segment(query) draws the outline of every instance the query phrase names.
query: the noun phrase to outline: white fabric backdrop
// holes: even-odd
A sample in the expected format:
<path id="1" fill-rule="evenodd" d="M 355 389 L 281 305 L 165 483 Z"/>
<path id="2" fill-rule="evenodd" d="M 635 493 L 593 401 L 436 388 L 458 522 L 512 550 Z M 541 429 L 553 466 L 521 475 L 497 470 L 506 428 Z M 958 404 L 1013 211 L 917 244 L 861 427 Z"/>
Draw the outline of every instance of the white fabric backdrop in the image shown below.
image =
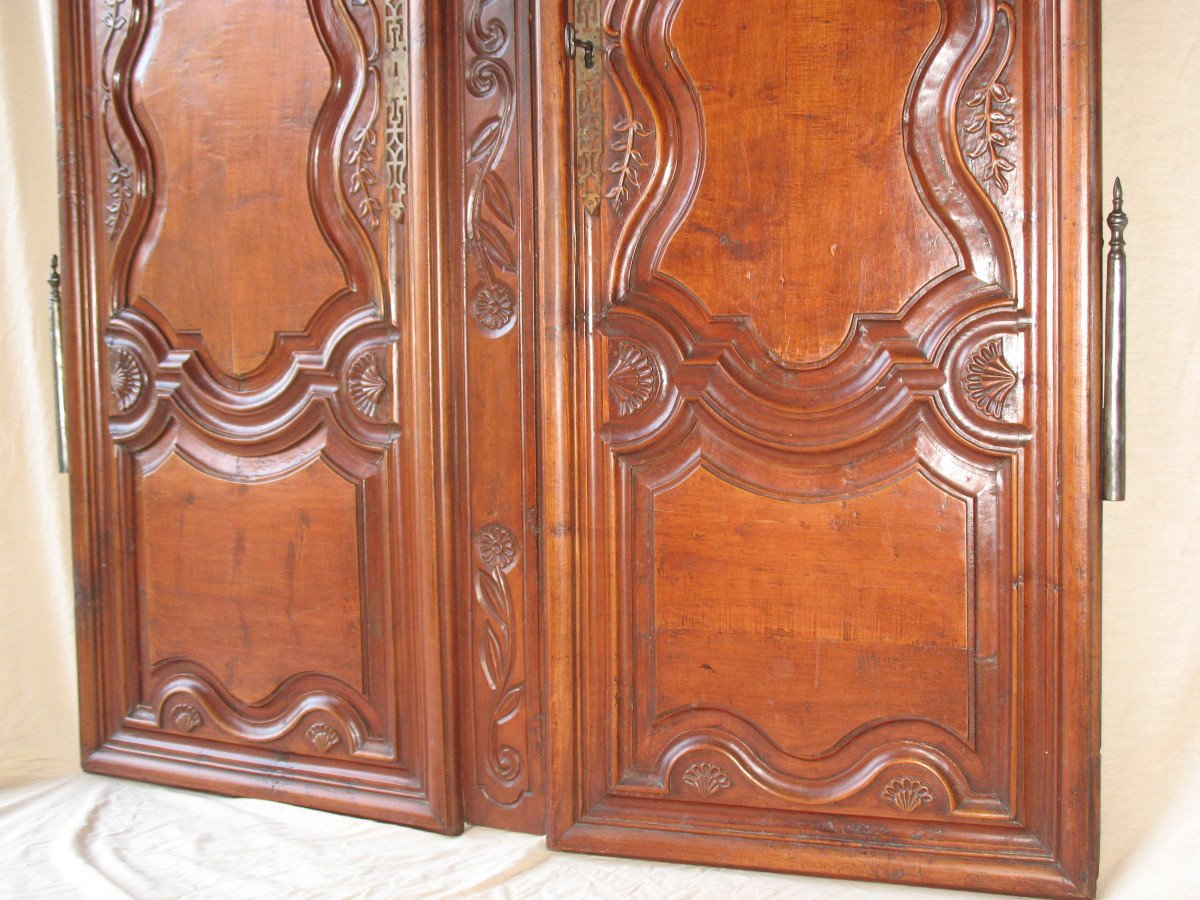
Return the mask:
<path id="1" fill-rule="evenodd" d="M 47 258 L 57 247 L 51 0 L 0 0 L 0 399 L 0 615 L 0 895 L 83 897 L 595 896 L 600 897 L 951 897 L 943 892 L 550 854 L 539 839 L 477 828 L 457 840 L 258 801 L 230 800 L 78 774 L 71 576 L 65 478 L 56 474 L 44 285 Z M 1123 177 L 1131 217 L 1130 500 L 1106 508 L 1101 897 L 1133 900 L 1200 897 L 1200 576 L 1194 555 L 1200 548 L 1200 253 L 1200 5 L 1193 0 L 1104 0 L 1105 171 Z"/>

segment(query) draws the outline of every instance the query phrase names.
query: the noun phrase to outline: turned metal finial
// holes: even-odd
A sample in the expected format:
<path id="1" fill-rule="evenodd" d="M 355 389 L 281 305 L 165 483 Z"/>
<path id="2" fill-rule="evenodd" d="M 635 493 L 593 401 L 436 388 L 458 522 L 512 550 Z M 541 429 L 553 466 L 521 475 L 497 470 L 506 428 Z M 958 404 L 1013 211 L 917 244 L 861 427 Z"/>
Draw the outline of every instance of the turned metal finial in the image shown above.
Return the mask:
<path id="1" fill-rule="evenodd" d="M 55 253 L 51 258 L 50 269 L 50 273 L 47 279 L 51 292 L 50 298 L 51 302 L 58 302 L 60 298 L 60 293 L 61 279 L 58 267 L 58 257 Z"/>
<path id="2" fill-rule="evenodd" d="M 1114 251 L 1119 252 L 1126 246 L 1123 234 L 1129 220 L 1123 209 L 1123 191 L 1121 182 L 1118 177 L 1114 182 L 1113 195 L 1113 208 L 1106 221 L 1112 233 L 1110 244 Z"/>

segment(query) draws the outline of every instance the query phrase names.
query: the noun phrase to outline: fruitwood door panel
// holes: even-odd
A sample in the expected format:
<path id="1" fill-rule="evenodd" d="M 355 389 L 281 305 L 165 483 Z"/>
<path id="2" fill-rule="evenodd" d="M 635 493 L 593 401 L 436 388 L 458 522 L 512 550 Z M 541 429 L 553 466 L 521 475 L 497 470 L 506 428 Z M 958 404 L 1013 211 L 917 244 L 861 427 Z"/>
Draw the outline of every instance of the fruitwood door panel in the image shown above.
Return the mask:
<path id="1" fill-rule="evenodd" d="M 65 203 L 72 323 L 74 489 L 85 768 L 90 770 L 293 802 L 451 831 L 462 827 L 455 781 L 448 766 L 447 577 L 439 335 L 433 323 L 429 90 L 425 44 L 408 36 L 441 27 L 437 9 L 416 0 L 312 0 L 308 2 L 79 0 L 60 6 Z"/>
<path id="2" fill-rule="evenodd" d="M 577 540 L 556 571 L 575 573 L 576 598 L 554 614 L 555 698 L 557 780 L 551 840 L 559 848 L 1049 895 L 1087 894 L 1094 884 L 1096 743 L 1094 568 L 1097 513 L 1094 377 L 1094 11 L 1085 3 L 948 0 L 733 3 L 715 0 L 575 0 L 576 37 L 594 46 L 595 65 L 580 48 L 573 62 L 577 307 L 558 313 L 573 327 L 573 371 L 575 421 L 551 439 L 578 446 L 557 508 L 577 507 Z"/>

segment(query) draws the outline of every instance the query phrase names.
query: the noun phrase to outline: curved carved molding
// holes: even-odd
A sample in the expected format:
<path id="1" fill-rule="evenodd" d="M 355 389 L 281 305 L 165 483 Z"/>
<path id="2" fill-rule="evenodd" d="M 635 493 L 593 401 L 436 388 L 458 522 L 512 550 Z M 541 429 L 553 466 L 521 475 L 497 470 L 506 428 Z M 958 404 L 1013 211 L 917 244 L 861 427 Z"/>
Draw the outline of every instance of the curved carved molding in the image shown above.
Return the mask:
<path id="1" fill-rule="evenodd" d="M 1012 459 L 962 441 L 929 404 L 916 404 L 896 422 L 869 436 L 873 450 L 865 455 L 860 444 L 826 452 L 809 468 L 790 450 L 774 451 L 752 442 L 718 416 L 686 406 L 654 442 L 622 457 L 630 482 L 619 489 L 630 494 L 635 517 L 627 540 L 638 546 L 651 534 L 654 496 L 677 488 L 701 465 L 742 490 L 782 500 L 829 500 L 829 471 L 837 471 L 838 497 L 860 496 L 909 476 L 916 467 L 937 488 L 967 503 L 967 527 L 971 546 L 966 581 L 971 607 L 970 653 L 979 659 L 995 652 L 980 636 L 1007 633 L 1013 617 L 1010 560 L 1012 552 L 1007 534 L 977 527 L 1013 507 Z M 883 769 L 905 760 L 938 770 L 955 802 L 951 808 L 986 815 L 1008 816 L 1007 806 L 971 786 L 990 784 L 985 761 L 1005 758 L 1008 735 L 994 728 L 981 731 L 972 716 L 964 733 L 927 718 L 900 715 L 863 722 L 821 752 L 802 754 L 785 750 L 757 723 L 737 710 L 710 703 L 663 710 L 651 708 L 652 697 L 639 693 L 630 699 L 633 712 L 624 732 L 613 738 L 622 751 L 623 779 L 661 789 L 672 764 L 687 750 L 718 750 L 733 757 L 751 783 L 797 802 L 835 802 L 863 790 Z M 1014 661 L 1002 657 L 989 667 L 970 666 L 968 688 L 974 710 L 982 703 L 1005 706 L 1001 693 Z M 650 633 L 653 602 L 634 572 L 628 572 L 618 589 L 631 605 L 629 634 Z M 653 655 L 639 642 L 621 645 L 619 653 L 633 665 L 632 683 L 657 683 Z"/>
<path id="2" fill-rule="evenodd" d="M 124 26 L 130 31 L 122 43 L 110 75 L 112 121 L 130 147 L 130 184 L 138 186 L 131 196 L 126 226 L 120 234 L 113 264 L 112 302 L 119 316 L 133 312 L 154 322 L 170 350 L 188 350 L 200 357 L 213 382 L 237 386 L 249 394 L 264 393 L 269 384 L 276 393 L 284 392 L 298 369 L 314 354 L 329 354 L 331 338 L 366 320 L 379 321 L 384 275 L 376 251 L 358 219 L 362 199 L 346 191 L 340 172 L 361 136 L 364 154 L 355 156 L 364 167 L 375 161 L 365 158 L 373 153 L 372 139 L 359 119 L 376 101 L 372 92 L 380 76 L 377 74 L 378 36 L 362 33 L 363 24 L 341 0 L 320 0 L 308 6 L 318 37 L 333 67 L 328 94 L 322 104 L 311 135 L 309 181 L 313 210 L 327 241 L 348 278 L 348 286 L 320 303 L 301 332 L 279 332 L 266 358 L 255 371 L 235 377 L 223 371 L 204 348 L 204 335 L 174 331 L 154 306 L 153 298 L 131 296 L 137 266 L 143 265 L 153 248 L 144 246 L 157 230 L 153 223 L 165 213 L 162 198 L 163 150 L 154 143 L 152 125 L 141 120 L 146 113 L 132 101 L 134 79 L 151 42 L 146 38 L 152 29 L 150 0 L 104 0 L 117 5 L 133 4 Z M 386 148 L 386 163 L 391 164 L 390 147 Z M 352 199 L 361 199 L 357 212 Z"/>
<path id="3" fill-rule="evenodd" d="M 101 22 L 106 30 L 106 37 L 99 53 L 100 121 L 107 154 L 107 189 L 108 201 L 105 207 L 105 224 L 110 238 L 115 237 L 128 216 L 134 195 L 133 170 L 123 156 L 120 146 L 119 126 L 115 124 L 112 112 L 114 75 L 116 71 L 116 62 L 129 21 L 126 0 L 105 0 L 101 10 Z"/>
<path id="4" fill-rule="evenodd" d="M 356 403 L 369 401 L 376 388 L 367 382 L 369 371 L 359 371 L 359 389 L 351 384 L 351 366 L 370 355 L 381 361 L 385 356 L 383 348 L 397 339 L 399 333 L 379 322 L 374 310 L 360 308 L 343 319 L 316 353 L 289 353 L 290 363 L 277 378 L 262 378 L 256 383 L 217 374 L 201 341 L 194 335 L 173 333 L 165 319 L 133 309 L 120 310 L 109 323 L 107 338 L 136 351 L 135 356 L 151 363 L 144 380 L 155 385 L 150 401 L 131 408 L 137 413 L 109 423 L 113 440 L 137 454 L 171 433 L 178 432 L 193 444 L 238 456 L 244 443 L 253 440 L 257 456 L 305 439 L 320 427 L 333 436 L 343 435 L 354 444 L 379 450 L 391 445 L 400 433 L 395 425 L 364 416 Z M 386 368 L 380 363 L 376 373 L 386 379 Z M 365 462 L 378 454 L 358 452 Z M 330 379 L 330 372 L 346 373 L 336 380 Z"/>
<path id="5" fill-rule="evenodd" d="M 151 695 L 128 717 L 133 723 L 190 732 L 207 723 L 243 742 L 270 743 L 285 740 L 304 725 L 303 738 L 322 753 L 332 752 L 345 734 L 351 755 L 391 760 L 395 751 L 390 741 L 383 736 L 381 720 L 360 695 L 347 685 L 327 676 L 311 674 L 296 675 L 279 685 L 268 698 L 252 705 L 243 703 L 224 689 L 215 675 L 191 660 L 169 660 L 154 666 L 159 680 Z"/>
<path id="6" fill-rule="evenodd" d="M 483 760 L 485 768 L 493 778 L 505 785 L 514 784 L 521 776 L 524 766 L 521 750 L 501 740 L 500 728 L 518 714 L 524 699 L 525 684 L 516 677 L 515 614 L 506 574 L 515 564 L 518 553 L 517 538 L 510 529 L 496 522 L 480 528 L 474 537 L 476 564 L 474 587 L 476 605 L 482 616 L 482 626 L 478 631 L 476 651 L 481 672 L 491 694 L 487 749 Z"/>
<path id="7" fill-rule="evenodd" d="M 651 353 L 643 347 L 628 341 L 617 341 L 612 344 L 610 352 L 610 363 L 607 377 L 608 389 L 616 415 L 622 417 L 630 416 L 639 411 L 658 395 L 661 385 L 660 373 Z"/>
<path id="8" fill-rule="evenodd" d="M 489 16 L 484 12 L 492 0 L 474 0 L 466 21 L 466 38 L 472 57 L 468 63 L 465 81 L 467 93 L 475 104 L 485 104 L 490 113 L 482 118 L 467 141 L 465 167 L 470 186 L 466 201 L 466 252 L 474 264 L 475 276 L 467 278 L 471 312 L 477 324 L 488 333 L 503 333 L 513 320 L 520 262 L 516 244 L 518 234 L 517 205 L 508 173 L 516 147 L 511 140 L 516 111 L 515 76 L 507 57 L 511 48 L 511 25 L 496 16 Z M 506 9 L 510 19 L 513 9 Z"/>
<path id="9" fill-rule="evenodd" d="M 885 419 L 898 413 L 913 395 L 932 395 L 945 384 L 945 376 L 933 360 L 940 346 L 981 312 L 1014 308 L 1015 260 L 1002 219 L 980 190 L 958 147 L 953 102 L 986 50 L 992 31 L 991 15 L 978 16 L 961 3 L 945 7 L 943 29 L 918 68 L 905 112 L 905 146 L 920 199 L 957 249 L 962 265 L 927 284 L 896 315 L 856 315 L 845 343 L 831 356 L 815 364 L 790 364 L 770 353 L 746 316 L 710 317 L 701 299 L 683 285 L 658 273 L 654 265 L 687 215 L 699 186 L 703 148 L 691 144 L 704 136 L 700 96 L 672 46 L 668 31 L 680 4 L 619 0 L 610 5 L 605 32 L 619 36 L 619 51 L 607 56 L 618 91 L 627 91 L 651 112 L 650 125 L 659 136 L 659 157 L 643 182 L 644 199 L 616 236 L 612 268 L 604 276 L 610 305 L 600 327 L 613 339 L 636 333 L 648 343 L 663 343 L 668 379 L 685 398 L 709 402 L 740 417 L 748 433 L 777 442 L 835 443 L 853 437 L 863 421 Z M 650 329 L 660 332 L 657 341 L 645 338 Z M 838 397 L 839 408 L 829 408 L 830 397 Z"/>

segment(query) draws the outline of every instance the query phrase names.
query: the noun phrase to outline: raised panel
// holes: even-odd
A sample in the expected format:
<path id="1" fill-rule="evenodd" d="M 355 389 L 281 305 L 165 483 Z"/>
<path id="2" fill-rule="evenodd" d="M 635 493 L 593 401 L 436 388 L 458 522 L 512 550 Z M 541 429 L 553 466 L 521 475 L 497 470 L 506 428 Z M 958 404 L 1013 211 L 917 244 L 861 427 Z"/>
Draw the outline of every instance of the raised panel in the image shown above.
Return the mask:
<path id="1" fill-rule="evenodd" d="M 683 0 L 673 17 L 669 40 L 703 100 L 704 156 L 698 190 L 684 221 L 669 243 L 660 269 L 695 291 L 713 314 L 747 315 L 761 339 L 780 360 L 807 363 L 829 356 L 849 334 L 854 314 L 897 312 L 921 287 L 957 262 L 952 247 L 926 209 L 909 172 L 902 124 L 911 80 L 943 25 L 943 11 L 935 0 L 907 3 L 836 0 L 798 4 L 786 0 L 734 5 L 719 0 Z"/>
<path id="2" fill-rule="evenodd" d="M 679 485 L 653 496 L 652 537 L 655 716 L 698 705 L 725 708 L 760 727 L 765 738 L 792 755 L 809 757 L 828 752 L 858 728 L 890 718 L 924 718 L 967 738 L 970 732 L 972 598 L 968 504 L 917 473 L 859 496 L 802 501 L 768 497 L 728 483 L 703 466 Z"/>
<path id="3" fill-rule="evenodd" d="M 278 332 L 301 331 L 324 302 L 347 285 L 338 260 L 323 235 L 313 209 L 311 178 L 315 126 L 334 74 L 311 20 L 302 7 L 242 0 L 213 7 L 199 2 L 163 3 L 155 9 L 149 48 L 143 55 L 132 91 L 152 139 L 157 164 L 156 207 L 143 253 L 144 261 L 132 291 L 156 306 L 178 331 L 199 331 L 215 361 L 230 374 L 246 374 L 264 361 Z"/>
<path id="4" fill-rule="evenodd" d="M 177 658 L 191 659 L 220 676 L 222 686 L 246 705 L 261 702 L 293 675 L 319 671 L 362 692 L 365 685 L 363 666 L 364 587 L 359 576 L 366 552 L 361 545 L 359 488 L 319 459 L 278 480 L 252 484 L 229 482 L 204 473 L 174 454 L 144 478 L 138 493 L 137 532 L 140 595 L 148 662 L 153 665 Z"/>

